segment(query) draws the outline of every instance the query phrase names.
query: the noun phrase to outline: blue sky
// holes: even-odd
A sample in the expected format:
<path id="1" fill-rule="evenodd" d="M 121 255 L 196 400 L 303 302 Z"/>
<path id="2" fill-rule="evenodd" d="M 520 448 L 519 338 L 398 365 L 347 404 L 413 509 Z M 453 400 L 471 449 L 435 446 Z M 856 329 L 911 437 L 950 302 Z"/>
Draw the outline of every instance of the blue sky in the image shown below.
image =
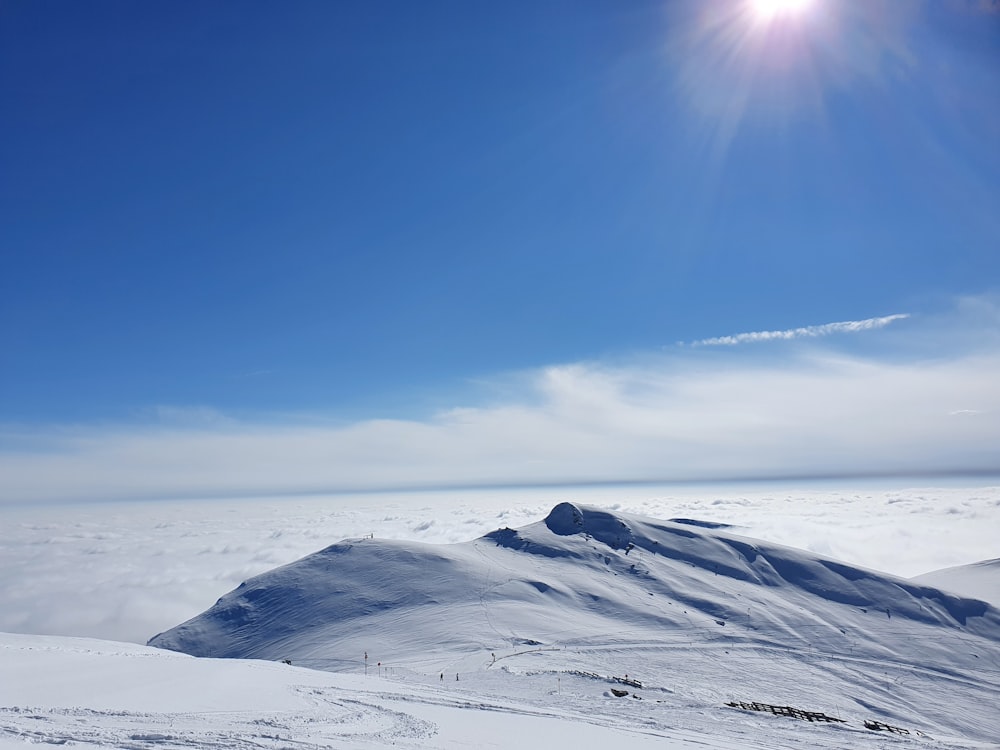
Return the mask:
<path id="1" fill-rule="evenodd" d="M 423 439 L 405 432 L 357 440 L 353 432 L 388 423 L 426 429 L 461 414 L 553 407 L 552 374 L 584 373 L 590 400 L 570 401 L 582 416 L 606 403 L 588 389 L 610 377 L 616 414 L 651 390 L 749 373 L 761 388 L 747 396 L 763 432 L 796 446 L 805 434 L 762 396 L 779 380 L 837 361 L 885 372 L 986 377 L 944 399 L 937 380 L 911 384 L 915 395 L 956 413 L 985 415 L 938 469 L 996 468 L 1000 440 L 989 377 L 996 362 L 1000 237 L 1000 8 L 979 0 L 812 0 L 766 17 L 753 0 L 493 3 L 235 3 L 11 2 L 0 7 L 0 253 L 0 471 L 97 475 L 87 493 L 157 493 L 165 475 L 186 469 L 182 457 L 215 456 L 199 441 L 285 435 L 278 446 L 254 448 L 280 465 L 309 430 L 345 429 L 352 438 L 318 435 L 317 464 L 369 444 L 370 451 L 345 463 L 374 467 L 357 485 L 428 483 L 593 479 L 592 464 L 558 460 L 541 472 L 528 453 L 507 465 L 496 464 L 503 429 L 488 420 L 476 428 L 493 463 L 456 457 L 454 434 L 431 459 L 411 456 L 388 472 L 384 463 Z M 927 425 L 927 444 L 907 464 L 905 430 L 887 438 L 884 457 L 776 462 L 770 474 L 897 470 L 935 455 L 941 429 Z M 114 490 L 113 469 L 117 448 L 170 438 L 178 462 Z M 610 462 L 595 478 L 680 477 L 684 467 L 662 463 L 663 446 L 632 425 L 633 456 L 652 446 L 646 460 Z M 190 483 L 165 494 L 316 489 L 337 485 L 342 474 L 318 473 L 302 486 L 279 469 L 257 484 Z M 728 336 L 893 317 L 888 323 L 703 346 L 690 344 Z M 738 476 L 759 465 L 732 446 L 715 467 L 696 463 L 687 474 Z M 704 401 L 704 424 L 728 431 L 735 406 L 717 395 Z M 668 424 L 682 404 L 680 387 L 650 411 Z M 25 474 L 13 494 L 33 495 L 34 480 Z M 857 405 L 855 392 L 838 381 L 843 401 Z M 710 433 L 697 442 L 705 452 L 716 446 Z M 212 476 L 231 470 L 221 457 Z M 882 420 L 908 425 L 901 412 Z"/>

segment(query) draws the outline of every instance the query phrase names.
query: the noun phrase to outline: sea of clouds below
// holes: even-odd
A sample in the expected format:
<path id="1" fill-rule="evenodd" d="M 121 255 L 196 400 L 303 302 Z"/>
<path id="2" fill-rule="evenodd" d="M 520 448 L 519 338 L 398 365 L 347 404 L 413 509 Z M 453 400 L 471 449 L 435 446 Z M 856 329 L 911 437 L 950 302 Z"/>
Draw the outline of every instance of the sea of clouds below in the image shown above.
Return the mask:
<path id="1" fill-rule="evenodd" d="M 4 530 L 0 551 L 0 631 L 88 636 L 142 643 L 155 634 L 196 615 L 247 578 L 346 538 L 367 536 L 445 543 L 467 541 L 502 526 L 516 527 L 542 519 L 555 503 L 569 500 L 660 518 L 694 518 L 736 524 L 741 534 L 785 544 L 904 577 L 1000 556 L 995 529 L 1000 528 L 1000 486 L 893 487 L 870 481 L 867 485 L 674 486 L 668 487 L 631 486 L 391 493 L 257 499 L 56 504 L 1 508 L 0 523 Z"/>

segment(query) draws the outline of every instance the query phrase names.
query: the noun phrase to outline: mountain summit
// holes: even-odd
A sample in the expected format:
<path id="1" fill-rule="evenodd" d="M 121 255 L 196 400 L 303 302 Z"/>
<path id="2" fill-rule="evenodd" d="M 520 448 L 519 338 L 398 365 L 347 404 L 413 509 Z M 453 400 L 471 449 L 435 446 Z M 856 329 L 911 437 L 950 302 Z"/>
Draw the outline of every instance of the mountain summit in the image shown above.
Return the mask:
<path id="1" fill-rule="evenodd" d="M 543 520 L 518 529 L 501 528 L 471 542 L 443 545 L 373 539 L 349 539 L 246 581 L 204 613 L 151 639 L 150 645 L 200 656 L 291 660 L 295 665 L 354 673 L 390 667 L 414 679 L 478 681 L 501 694 L 522 689 L 509 679 L 549 679 L 553 688 L 586 680 L 628 679 L 661 696 L 675 694 L 719 705 L 740 699 L 833 712 L 847 708 L 883 721 L 968 736 L 996 723 L 986 696 L 1000 688 L 1000 612 L 988 603 L 797 550 L 735 535 L 721 525 L 688 520 L 666 521 L 562 502 Z"/>
<path id="2" fill-rule="evenodd" d="M 424 661 L 429 655 L 491 652 L 527 643 L 556 647 L 621 634 L 647 642 L 723 636 L 734 644 L 778 644 L 837 652 L 886 654 L 903 632 L 924 639 L 927 655 L 949 661 L 951 655 L 928 634 L 950 632 L 1000 642 L 1000 612 L 985 603 L 778 545 L 758 541 L 688 521 L 670 522 L 562 502 L 543 521 L 518 529 L 502 528 L 467 543 L 440 545 L 373 539 L 349 539 L 244 582 L 204 613 L 149 640 L 151 645 L 203 656 L 285 659 L 334 669 L 351 668 L 360 653 L 374 650 L 399 662 Z"/>

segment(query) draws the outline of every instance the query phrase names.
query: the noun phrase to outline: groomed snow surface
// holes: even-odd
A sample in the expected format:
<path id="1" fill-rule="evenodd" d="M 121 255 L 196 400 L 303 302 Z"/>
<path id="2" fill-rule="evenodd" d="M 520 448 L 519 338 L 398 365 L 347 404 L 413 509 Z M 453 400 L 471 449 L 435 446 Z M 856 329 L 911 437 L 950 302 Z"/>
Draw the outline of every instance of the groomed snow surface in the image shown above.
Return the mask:
<path id="1" fill-rule="evenodd" d="M 52 636 L 0 635 L 0 747 L 25 747 L 25 742 L 123 748 L 532 748 L 687 748 L 1000 747 L 1000 611 L 985 602 L 692 522 L 670 522 L 563 502 L 543 520 L 520 529 L 499 529 L 471 542 L 443 545 L 373 539 L 347 540 L 249 580 L 206 612 L 150 641 L 161 648 Z M 730 702 L 755 702 L 825 713 L 844 723 L 813 722 L 728 706 Z M 901 728 L 908 734 L 865 729 L 865 720 Z"/>

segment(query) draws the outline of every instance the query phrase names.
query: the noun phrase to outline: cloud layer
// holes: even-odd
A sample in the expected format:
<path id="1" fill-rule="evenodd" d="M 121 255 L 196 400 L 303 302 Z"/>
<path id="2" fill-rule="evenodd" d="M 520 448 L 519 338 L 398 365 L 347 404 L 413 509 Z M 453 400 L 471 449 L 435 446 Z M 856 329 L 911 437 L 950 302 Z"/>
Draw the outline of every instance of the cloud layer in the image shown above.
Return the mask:
<path id="1" fill-rule="evenodd" d="M 979 300 L 951 314 L 897 329 L 884 327 L 898 316 L 796 330 L 866 330 L 866 335 L 845 338 L 878 345 L 878 354 L 861 354 L 798 343 L 764 359 L 744 356 L 740 347 L 717 350 L 687 348 L 627 362 L 562 364 L 518 375 L 516 392 L 497 402 L 452 408 L 421 420 L 383 419 L 331 425 L 315 415 L 247 422 L 196 409 L 188 421 L 183 410 L 159 410 L 171 416 L 140 425 L 52 427 L 0 432 L 0 502 L 237 496 L 380 489 L 825 476 L 1000 472 L 1000 357 L 996 305 Z"/>

